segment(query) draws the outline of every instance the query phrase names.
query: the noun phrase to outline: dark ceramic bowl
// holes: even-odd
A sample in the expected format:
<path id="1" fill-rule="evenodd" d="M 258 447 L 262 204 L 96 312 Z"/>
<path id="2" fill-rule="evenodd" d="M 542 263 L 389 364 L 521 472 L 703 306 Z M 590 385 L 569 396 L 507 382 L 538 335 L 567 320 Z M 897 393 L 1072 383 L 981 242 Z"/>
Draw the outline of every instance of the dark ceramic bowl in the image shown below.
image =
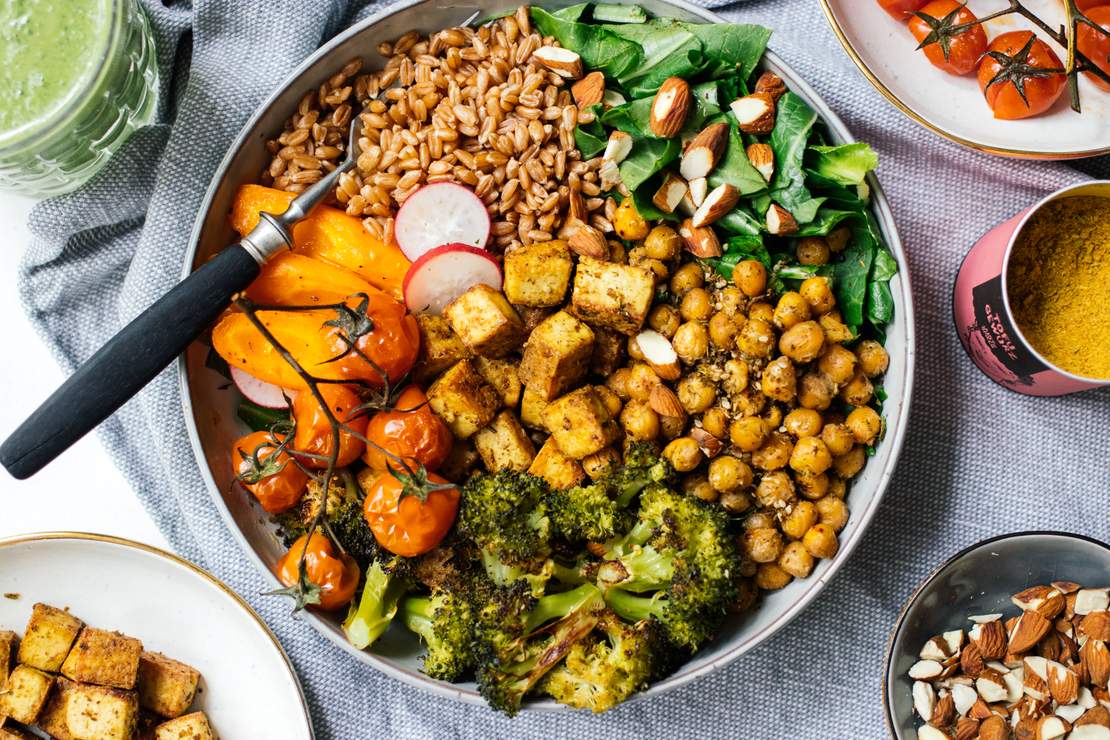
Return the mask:
<path id="1" fill-rule="evenodd" d="M 884 676 L 885 719 L 892 735 L 900 740 L 916 738 L 916 727 L 921 723 L 914 715 L 911 693 L 913 681 L 906 674 L 917 660 L 921 648 L 927 640 L 946 631 L 970 626 L 966 619 L 969 615 L 1001 612 L 1009 615 L 1016 612 L 1009 599 L 1012 595 L 1030 586 L 1058 580 L 1066 580 L 1095 587 L 1110 585 L 1110 545 L 1081 535 L 1048 531 L 1007 534 L 980 542 L 954 555 L 930 575 L 910 597 L 891 634 L 886 653 Z"/>

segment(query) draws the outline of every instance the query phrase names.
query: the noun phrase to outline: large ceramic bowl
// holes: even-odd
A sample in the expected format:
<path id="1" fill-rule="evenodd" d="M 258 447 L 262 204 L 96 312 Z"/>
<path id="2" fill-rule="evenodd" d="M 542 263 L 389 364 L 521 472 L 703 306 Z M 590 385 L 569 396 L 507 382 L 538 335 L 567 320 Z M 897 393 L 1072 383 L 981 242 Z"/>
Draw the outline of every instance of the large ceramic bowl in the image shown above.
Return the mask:
<path id="1" fill-rule="evenodd" d="M 653 686 L 646 695 L 660 693 L 717 669 L 773 635 L 810 603 L 850 556 L 872 518 L 889 481 L 903 441 L 910 400 L 914 361 L 913 316 L 905 258 L 888 205 L 875 179 L 870 180 L 875 215 L 902 270 L 891 283 L 897 310 L 888 334 L 891 361 L 885 384 L 889 399 L 884 407 L 889 431 L 850 492 L 852 517 L 841 535 L 841 550 L 835 559 L 821 562 L 810 577 L 769 596 L 758 610 L 728 623 L 719 638 L 671 677 Z M 510 7 L 471 1 L 443 4 L 433 0 L 410 0 L 351 27 L 312 55 L 250 120 L 218 170 L 197 220 L 183 272 L 187 272 L 236 239 L 225 219 L 238 186 L 254 181 L 270 160 L 263 143 L 279 131 L 305 91 L 318 86 L 355 55 L 381 59 L 373 52 L 379 42 L 393 39 L 410 30 L 433 31 Z M 237 393 L 228 389 L 226 379 L 205 367 L 207 348 L 197 343 L 186 352 L 181 363 L 184 409 L 194 450 L 212 497 L 249 558 L 269 574 L 283 550 L 265 514 L 243 494 L 232 490 L 233 475 L 229 451 L 234 440 L 244 432 L 236 418 Z M 483 702 L 472 684 L 453 685 L 432 680 L 419 673 L 420 649 L 416 639 L 401 629 L 392 630 L 367 653 L 348 646 L 336 620 L 310 613 L 304 620 L 356 658 L 404 682 L 471 703 Z M 769 51 L 764 65 L 777 73 L 823 117 L 833 139 L 842 143 L 853 140 L 845 125 L 779 57 Z M 719 22 L 714 14 L 680 1 L 648 0 L 642 3 L 651 13 L 697 22 Z M 532 706 L 557 706 L 551 702 L 536 702 Z"/>

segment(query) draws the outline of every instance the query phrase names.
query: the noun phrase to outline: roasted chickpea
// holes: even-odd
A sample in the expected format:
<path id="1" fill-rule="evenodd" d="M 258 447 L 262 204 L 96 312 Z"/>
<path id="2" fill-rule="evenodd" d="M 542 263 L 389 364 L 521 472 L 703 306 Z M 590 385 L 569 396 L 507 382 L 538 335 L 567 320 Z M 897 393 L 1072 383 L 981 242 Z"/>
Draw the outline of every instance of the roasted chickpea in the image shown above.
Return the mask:
<path id="1" fill-rule="evenodd" d="M 745 301 L 744 294 L 736 287 L 731 285 L 725 287 L 719 291 L 718 296 L 721 306 L 721 311 L 731 317 L 736 315 Z"/>
<path id="2" fill-rule="evenodd" d="M 762 415 L 770 429 L 777 429 L 782 426 L 784 414 L 781 408 L 777 405 L 771 404 Z"/>
<path id="3" fill-rule="evenodd" d="M 753 474 L 751 468 L 743 461 L 730 455 L 720 455 L 712 460 L 708 467 L 708 481 L 718 492 L 727 493 L 745 488 L 752 484 Z"/>
<path id="4" fill-rule="evenodd" d="M 764 471 L 778 470 L 786 466 L 790 458 L 794 446 L 791 440 L 784 434 L 773 432 L 760 448 L 752 453 L 752 465 Z"/>
<path id="5" fill-rule="evenodd" d="M 723 311 L 718 311 L 712 315 L 708 324 L 709 338 L 713 345 L 720 349 L 727 350 L 731 349 L 737 330 L 737 326 L 732 317 Z M 692 291 L 686 295 L 692 295 Z"/>
<path id="6" fill-rule="evenodd" d="M 826 236 L 826 240 L 831 252 L 838 253 L 844 250 L 848 244 L 851 238 L 851 231 L 849 226 L 840 226 L 832 231 Z"/>
<path id="7" fill-rule="evenodd" d="M 614 229 L 619 237 L 627 241 L 638 241 L 644 239 L 649 234 L 649 225 L 635 207 L 632 197 L 624 199 L 618 206 L 614 215 L 613 222 Z"/>
<path id="8" fill-rule="evenodd" d="M 860 446 L 856 446 L 849 452 L 844 455 L 838 456 L 833 459 L 833 468 L 838 476 L 846 480 L 851 479 L 862 470 L 866 462 L 866 455 L 864 447 Z"/>
<path id="9" fill-rule="evenodd" d="M 857 361 L 856 357 L 850 350 L 839 344 L 828 344 L 818 360 L 817 368 L 822 372 L 835 384 L 840 385 L 848 382 L 855 374 Z"/>
<path id="10" fill-rule="evenodd" d="M 833 456 L 837 456 L 845 454 L 851 450 L 855 443 L 855 437 L 851 430 L 845 424 L 835 423 L 831 423 L 825 425 L 821 431 L 821 437 L 829 451 Z"/>
<path id="11" fill-rule="evenodd" d="M 764 563 L 759 565 L 755 577 L 755 583 L 761 590 L 770 591 L 779 590 L 786 587 L 794 578 L 776 563 Z"/>
<path id="12" fill-rule="evenodd" d="M 650 328 L 666 337 L 670 339 L 681 324 L 681 319 L 678 310 L 669 304 L 659 304 L 653 308 L 649 314 L 647 321 Z"/>
<path id="13" fill-rule="evenodd" d="M 629 438 L 638 441 L 650 441 L 656 439 L 660 433 L 660 419 L 657 413 L 651 408 L 646 400 L 633 399 L 628 402 L 620 413 L 620 423 Z"/>
<path id="14" fill-rule="evenodd" d="M 673 348 L 681 360 L 688 364 L 692 364 L 706 355 L 709 343 L 708 332 L 704 323 L 689 321 L 679 326 L 672 340 Z"/>
<path id="15" fill-rule="evenodd" d="M 817 475 L 825 472 L 832 464 L 832 456 L 823 441 L 816 437 L 806 437 L 798 440 L 792 452 L 789 463 L 792 469 L 803 474 Z"/>
<path id="16" fill-rule="evenodd" d="M 684 409 L 691 414 L 702 413 L 711 407 L 716 400 L 717 392 L 716 385 L 705 376 L 699 373 L 695 373 L 683 377 L 677 385 L 677 396 Z"/>
<path id="17" fill-rule="evenodd" d="M 670 274 L 670 269 L 667 263 L 657 259 L 645 258 L 640 264 L 640 266 L 648 269 L 654 274 L 656 286 L 665 285 Z"/>
<path id="18" fill-rule="evenodd" d="M 696 468 L 702 461 L 704 457 L 696 441 L 689 437 L 680 437 L 669 442 L 663 450 L 662 455 L 672 466 L 677 472 L 689 472 Z"/>
<path id="19" fill-rule="evenodd" d="M 782 552 L 784 543 L 780 532 L 772 526 L 746 530 L 741 536 L 741 552 L 749 559 L 757 563 L 766 563 L 776 561 Z"/>
<path id="20" fill-rule="evenodd" d="M 856 348 L 856 355 L 859 360 L 860 369 L 868 378 L 873 378 L 885 373 L 889 365 L 889 355 L 882 345 L 874 340 L 863 340 Z"/>
<path id="21" fill-rule="evenodd" d="M 768 364 L 761 375 L 761 387 L 764 394 L 771 398 L 785 403 L 793 400 L 796 394 L 796 374 L 794 366 L 790 359 L 785 357 L 779 357 Z"/>
<path id="22" fill-rule="evenodd" d="M 671 440 L 679 436 L 684 432 L 687 419 L 683 417 L 665 416 L 660 415 L 660 436 L 664 439 Z"/>
<path id="23" fill-rule="evenodd" d="M 824 238 L 820 237 L 804 237 L 798 240 L 795 249 L 795 253 L 799 263 L 803 265 L 823 265 L 828 263 L 830 256 L 830 249 Z"/>
<path id="24" fill-rule="evenodd" d="M 638 363 L 632 366 L 626 385 L 628 394 L 632 399 L 647 401 L 650 397 L 651 393 L 655 386 L 661 383 L 660 378 L 650 366 L 644 363 Z"/>
<path id="25" fill-rule="evenodd" d="M 807 551 L 816 558 L 831 558 L 836 555 L 839 546 L 836 533 L 829 524 L 818 523 L 809 529 L 804 536 L 802 541 Z"/>
<path id="26" fill-rule="evenodd" d="M 695 262 L 689 262 L 684 264 L 675 271 L 670 280 L 670 292 L 678 296 L 682 296 L 688 291 L 694 288 L 701 288 L 704 284 L 704 273 L 701 266 Z"/>
<path id="27" fill-rule="evenodd" d="M 876 411 L 869 407 L 859 407 L 850 412 L 845 423 L 852 433 L 856 441 L 865 445 L 873 443 L 882 430 L 882 419 Z"/>
<path id="28" fill-rule="evenodd" d="M 847 491 L 847 484 L 845 480 L 836 476 L 831 476 L 829 479 L 829 484 L 827 494 L 829 496 L 841 499 L 845 498 Z"/>
<path id="29" fill-rule="evenodd" d="M 820 499 L 826 495 L 830 484 L 830 479 L 827 473 L 811 474 L 795 473 L 795 485 L 798 492 L 807 499 L 812 500 Z"/>
<path id="30" fill-rule="evenodd" d="M 771 325 L 765 321 L 760 319 L 749 318 L 747 322 L 737 336 L 737 346 L 740 352 L 755 358 L 764 358 L 770 355 L 774 346 L 775 335 Z"/>
<path id="31" fill-rule="evenodd" d="M 627 400 L 629 397 L 628 384 L 632 371 L 629 367 L 622 367 L 613 372 L 606 381 L 606 387 L 613 391 L 617 396 L 623 400 Z"/>
<path id="32" fill-rule="evenodd" d="M 692 288 L 682 297 L 679 308 L 680 313 L 684 321 L 703 321 L 708 319 L 712 313 L 712 301 L 708 292 L 703 288 Z"/>
<path id="33" fill-rule="evenodd" d="M 617 418 L 621 410 L 623 403 L 617 394 L 609 388 L 605 386 L 594 386 L 595 391 L 601 399 L 609 413 L 611 418 Z"/>
<path id="34" fill-rule="evenodd" d="M 849 382 L 841 389 L 840 396 L 843 400 L 853 406 L 861 407 L 870 402 L 873 394 L 873 386 L 870 380 L 861 372 L 857 372 Z"/>
<path id="35" fill-rule="evenodd" d="M 744 417 L 733 421 L 729 428 L 729 436 L 731 443 L 743 452 L 753 452 L 763 445 L 769 433 L 769 429 L 764 420 L 758 417 Z"/>
<path id="36" fill-rule="evenodd" d="M 740 514 L 749 510 L 752 506 L 752 502 L 751 498 L 747 493 L 739 491 L 733 491 L 720 494 L 719 502 L 722 507 L 731 514 Z"/>
<path id="37" fill-rule="evenodd" d="M 797 499 L 793 481 L 787 473 L 779 471 L 764 474 L 755 489 L 755 498 L 762 507 L 773 509 L 781 509 L 794 503 Z"/>
<path id="38" fill-rule="evenodd" d="M 719 439 L 725 439 L 728 435 L 728 428 L 729 420 L 727 411 L 718 406 L 709 409 L 704 412 L 701 418 L 702 428 L 710 434 Z"/>
<path id="39" fill-rule="evenodd" d="M 735 415 L 742 417 L 757 416 L 761 414 L 766 406 L 769 400 L 759 389 L 749 387 L 741 393 L 733 395 L 730 399 Z"/>
<path id="40" fill-rule="evenodd" d="M 710 503 L 717 501 L 719 494 L 715 487 L 714 489 L 705 475 L 696 475 L 685 478 L 683 482 L 683 490 L 686 495 L 691 496 Z"/>
<path id="41" fill-rule="evenodd" d="M 799 404 L 803 407 L 822 411 L 829 408 L 836 393 L 836 387 L 826 374 L 812 370 L 802 376 L 799 382 L 797 398 Z"/>
<path id="42" fill-rule="evenodd" d="M 809 305 L 813 313 L 819 315 L 826 313 L 834 307 L 836 302 L 830 286 L 829 277 L 813 277 L 805 280 L 799 288 L 799 292 Z"/>
<path id="43" fill-rule="evenodd" d="M 809 363 L 819 356 L 824 346 L 825 337 L 824 333 L 818 324 L 812 321 L 803 321 L 792 326 L 783 333 L 779 341 L 779 348 L 781 352 L 792 360 L 799 363 Z"/>
<path id="44" fill-rule="evenodd" d="M 801 542 L 796 541 L 787 544 L 778 560 L 778 566 L 785 572 L 794 577 L 805 578 L 811 573 L 815 562 L 813 557 Z"/>
<path id="45" fill-rule="evenodd" d="M 847 506 L 843 500 L 834 496 L 826 496 L 816 501 L 816 508 L 821 522 L 831 527 L 835 532 L 839 533 L 847 523 L 849 516 L 849 511 Z"/>
<path id="46" fill-rule="evenodd" d="M 581 463 L 584 470 L 591 479 L 596 479 L 607 472 L 610 467 L 621 463 L 621 457 L 614 447 L 608 447 L 597 452 L 582 459 Z"/>
<path id="47" fill-rule="evenodd" d="M 786 330 L 802 322 L 807 321 L 812 317 L 809 305 L 799 293 L 792 291 L 786 291 L 780 298 L 774 310 L 774 324 L 781 329 Z"/>
<path id="48" fill-rule="evenodd" d="M 748 530 L 758 528 L 774 528 L 776 523 L 772 513 L 765 511 L 756 511 L 749 515 L 743 522 L 743 529 Z"/>
<path id="49" fill-rule="evenodd" d="M 609 240 L 608 243 L 610 255 L 609 261 L 618 264 L 628 264 L 628 256 L 627 251 L 623 243 L 617 240 Z"/>
<path id="50" fill-rule="evenodd" d="M 627 353 L 632 360 L 643 361 L 644 357 L 642 350 L 639 346 L 636 336 L 629 336 L 626 341 L 626 349 Z"/>
<path id="51" fill-rule="evenodd" d="M 797 438 L 809 436 L 816 436 L 821 433 L 823 421 L 820 413 L 811 409 L 798 408 L 789 412 L 785 417 L 783 423 L 787 432 Z"/>
<path id="52" fill-rule="evenodd" d="M 674 259 L 680 252 L 682 245 L 681 239 L 677 232 L 671 227 L 666 225 L 660 225 L 653 227 L 644 240 L 644 248 L 648 257 L 659 260 L 668 261 Z"/>
<path id="53" fill-rule="evenodd" d="M 748 297 L 755 297 L 764 293 L 767 285 L 767 271 L 763 264 L 755 260 L 743 260 L 734 267 L 732 276 L 735 286 Z"/>
<path id="54" fill-rule="evenodd" d="M 790 511 L 781 518 L 780 527 L 783 533 L 788 537 L 795 540 L 801 539 L 809 528 L 818 522 L 818 509 L 812 501 L 798 501 Z"/>
<path id="55" fill-rule="evenodd" d="M 848 342 L 854 339 L 855 335 L 843 322 L 836 311 L 831 311 L 822 315 L 817 319 L 826 336 L 826 340 L 831 343 L 841 343 Z"/>
<path id="56" fill-rule="evenodd" d="M 748 387 L 749 379 L 749 368 L 748 363 L 741 359 L 735 358 L 725 361 L 723 385 L 727 393 L 732 394 L 737 394 L 742 392 Z"/>
<path id="57" fill-rule="evenodd" d="M 769 303 L 764 301 L 761 301 L 750 304 L 747 315 L 747 320 L 752 320 L 757 319 L 765 322 L 770 325 L 773 325 L 774 313 L 774 307 Z"/>

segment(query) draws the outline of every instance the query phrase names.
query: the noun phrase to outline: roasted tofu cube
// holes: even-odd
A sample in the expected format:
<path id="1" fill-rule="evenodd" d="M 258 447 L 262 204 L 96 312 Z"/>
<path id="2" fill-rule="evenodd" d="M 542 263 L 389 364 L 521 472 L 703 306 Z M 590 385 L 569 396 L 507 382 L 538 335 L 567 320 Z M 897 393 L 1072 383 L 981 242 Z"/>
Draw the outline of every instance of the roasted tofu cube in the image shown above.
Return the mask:
<path id="1" fill-rule="evenodd" d="M 61 674 L 74 681 L 133 690 L 136 682 L 140 656 L 143 650 L 142 643 L 138 640 L 116 632 L 111 632 L 90 627 L 84 627 L 61 668 Z"/>
<path id="2" fill-rule="evenodd" d="M 33 667 L 25 665 L 19 665 L 9 674 L 7 686 L 0 694 L 0 716 L 5 716 L 24 724 L 31 724 L 36 721 L 47 701 L 50 690 L 54 682 L 54 677 Z"/>
<path id="3" fill-rule="evenodd" d="M 613 330 L 597 326 L 594 331 L 595 337 L 593 353 L 590 362 L 590 372 L 602 377 L 607 378 L 623 365 L 625 359 L 627 340 L 625 336 Z"/>
<path id="4" fill-rule="evenodd" d="M 484 357 L 501 357 L 518 348 L 524 340 L 524 326 L 521 318 L 502 293 L 485 284 L 478 284 L 473 286 L 445 307 L 444 314 L 452 328 L 469 350 Z"/>
<path id="5" fill-rule="evenodd" d="M 481 460 L 471 440 L 459 440 L 454 443 L 447 458 L 436 472 L 447 480 L 459 482 L 467 480 L 474 469 L 480 464 Z"/>
<path id="6" fill-rule="evenodd" d="M 3 689 L 14 662 L 18 649 L 18 635 L 10 631 L 0 631 L 0 689 Z"/>
<path id="7" fill-rule="evenodd" d="M 39 603 L 35 604 L 18 652 L 18 662 L 44 671 L 57 672 L 61 666 L 83 625 L 82 621 L 67 612 L 54 607 Z"/>
<path id="8" fill-rule="evenodd" d="M 450 323 L 442 316 L 426 314 L 417 314 L 416 318 L 421 337 L 421 346 L 417 364 L 414 369 L 414 379 L 421 383 L 427 383 L 460 360 L 470 356 L 470 352 L 451 328 Z"/>
<path id="9" fill-rule="evenodd" d="M 200 677 L 200 673 L 190 666 L 155 652 L 144 651 L 140 658 L 138 678 L 138 689 L 141 706 L 165 718 L 175 718 L 185 713 L 192 704 Z"/>
<path id="10" fill-rule="evenodd" d="M 544 400 L 550 401 L 577 385 L 587 372 L 594 347 L 594 332 L 589 326 L 565 311 L 560 311 L 545 319 L 532 333 L 527 340 L 519 370 L 520 380 L 531 390 Z"/>
<path id="11" fill-rule="evenodd" d="M 543 412 L 543 419 L 546 428 L 555 440 L 563 454 L 573 459 L 580 460 L 609 446 L 620 438 L 619 424 L 611 417 L 607 408 L 594 387 L 586 386 L 565 395 L 550 403 Z"/>
<path id="12" fill-rule="evenodd" d="M 65 702 L 65 719 L 68 731 L 76 740 L 131 740 L 137 727 L 139 715 L 139 703 L 137 692 L 109 687 L 74 682 L 69 685 Z"/>
<path id="13" fill-rule="evenodd" d="M 571 304 L 574 314 L 587 323 L 612 329 L 626 335 L 631 335 L 638 332 L 647 316 L 654 294 L 654 277 L 652 272 L 645 268 L 603 261 L 587 257 L 580 257 L 573 287 Z"/>
<path id="14" fill-rule="evenodd" d="M 538 394 L 525 387 L 522 394 L 520 413 L 520 417 L 524 426 L 546 432 L 546 428 L 543 421 L 543 412 L 549 402 L 538 395 Z"/>
<path id="15" fill-rule="evenodd" d="M 490 425 L 478 431 L 474 436 L 474 444 L 486 468 L 491 472 L 496 472 L 501 470 L 526 471 L 536 455 L 534 446 L 515 415 L 510 411 L 501 411 Z"/>
<path id="16" fill-rule="evenodd" d="M 156 727 L 154 733 L 154 740 L 218 740 L 204 712 L 197 711 L 180 717 L 164 723 Z"/>
<path id="17" fill-rule="evenodd" d="M 48 700 L 37 721 L 37 725 L 50 736 L 59 740 L 73 740 L 68 723 L 69 701 L 72 695 L 73 682 L 63 677 L 58 677 L 49 695 Z"/>
<path id="18" fill-rule="evenodd" d="M 474 361 L 479 372 L 485 381 L 498 392 L 504 405 L 511 408 L 516 407 L 520 401 L 522 390 L 522 385 L 518 372 L 519 362 L 506 359 L 493 359 L 481 357 L 476 357 Z"/>
<path id="19" fill-rule="evenodd" d="M 573 268 L 571 253 L 567 243 L 560 239 L 521 246 L 505 254 L 504 261 L 504 293 L 512 303 L 532 307 L 547 307 L 561 304 L 566 294 Z"/>
<path id="20" fill-rule="evenodd" d="M 448 426 L 457 438 L 466 439 L 491 422 L 501 406 L 501 396 L 482 377 L 475 362 L 471 360 L 462 360 L 440 376 L 428 389 L 427 393 L 429 406 Z"/>
<path id="21" fill-rule="evenodd" d="M 544 479 L 552 489 L 560 489 L 569 488 L 576 485 L 586 478 L 585 473 L 579 462 L 564 455 L 560 450 L 553 437 L 549 437 L 541 447 L 527 472 Z"/>

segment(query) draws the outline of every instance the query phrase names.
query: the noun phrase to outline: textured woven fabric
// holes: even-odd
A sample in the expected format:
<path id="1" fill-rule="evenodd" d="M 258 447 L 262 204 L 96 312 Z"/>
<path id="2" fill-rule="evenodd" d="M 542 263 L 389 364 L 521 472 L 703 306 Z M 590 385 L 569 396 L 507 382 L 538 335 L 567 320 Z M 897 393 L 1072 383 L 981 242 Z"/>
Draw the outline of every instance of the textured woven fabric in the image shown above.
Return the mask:
<path id="1" fill-rule="evenodd" d="M 998 533 L 1035 528 L 1069 530 L 1110 541 L 1106 431 L 1110 412 L 1106 390 L 1049 401 L 1017 396 L 989 382 L 966 359 L 953 328 L 949 301 L 960 259 L 977 236 L 1051 190 L 1090 175 L 1110 175 L 1107 158 L 1078 165 L 1009 161 L 978 154 L 942 140 L 907 120 L 866 83 L 836 42 L 814 0 L 752 0 L 721 11 L 728 19 L 762 23 L 776 30 L 770 45 L 827 99 L 857 137 L 871 143 L 880 154 L 879 177 L 891 202 L 909 258 L 917 310 L 918 376 L 905 449 L 888 495 L 850 563 L 805 613 L 775 637 L 726 669 L 650 702 L 635 702 L 599 718 L 576 713 L 526 714 L 511 721 L 482 709 L 431 697 L 360 666 L 300 621 L 289 620 L 287 603 L 257 596 L 266 583 L 236 546 L 201 482 L 186 437 L 175 367 L 165 372 L 99 431 L 103 442 L 162 531 L 180 553 L 216 574 L 249 600 L 276 630 L 302 677 L 320 738 L 411 737 L 650 737 L 881 738 L 881 662 L 888 631 L 905 598 L 934 565 L 967 544 Z M 163 84 L 160 123 L 138 132 L 95 180 L 76 193 L 41 203 L 31 215 L 32 240 L 19 285 L 31 318 L 66 369 L 71 369 L 177 280 L 196 211 L 217 163 L 249 115 L 297 63 L 329 36 L 373 8 L 340 0 L 275 0 L 267 3 L 197 0 L 192 5 L 146 0 L 157 31 Z"/>

